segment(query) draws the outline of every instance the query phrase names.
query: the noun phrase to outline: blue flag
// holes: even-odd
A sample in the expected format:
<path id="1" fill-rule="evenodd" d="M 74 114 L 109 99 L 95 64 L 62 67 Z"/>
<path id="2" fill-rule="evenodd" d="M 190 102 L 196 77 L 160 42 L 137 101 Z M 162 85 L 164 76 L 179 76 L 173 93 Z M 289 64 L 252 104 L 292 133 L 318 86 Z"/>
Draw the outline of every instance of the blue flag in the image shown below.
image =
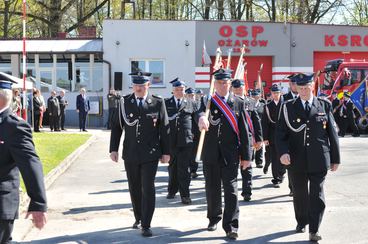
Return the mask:
<path id="1" fill-rule="evenodd" d="M 366 80 L 363 80 L 356 90 L 352 93 L 350 98 L 355 106 L 359 111 L 362 116 L 363 116 L 367 113 L 365 109 L 366 108 L 368 108 L 368 99 L 366 89 L 367 91 L 366 84 Z"/>

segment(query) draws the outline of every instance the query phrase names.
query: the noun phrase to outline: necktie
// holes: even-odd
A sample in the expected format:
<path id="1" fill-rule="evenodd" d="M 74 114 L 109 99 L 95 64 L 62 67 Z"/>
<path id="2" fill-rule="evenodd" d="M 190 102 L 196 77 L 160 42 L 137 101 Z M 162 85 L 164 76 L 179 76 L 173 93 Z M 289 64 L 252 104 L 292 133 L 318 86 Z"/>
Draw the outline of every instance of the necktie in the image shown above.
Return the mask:
<path id="1" fill-rule="evenodd" d="M 310 108 L 309 103 L 307 100 L 305 103 L 305 112 L 307 117 L 309 117 L 310 112 Z"/>
<path id="2" fill-rule="evenodd" d="M 138 98 L 139 102 L 138 106 L 140 113 L 143 109 L 143 98 L 139 97 L 141 98 Z"/>
<path id="3" fill-rule="evenodd" d="M 177 109 L 179 109 L 181 104 L 180 99 L 177 99 Z"/>

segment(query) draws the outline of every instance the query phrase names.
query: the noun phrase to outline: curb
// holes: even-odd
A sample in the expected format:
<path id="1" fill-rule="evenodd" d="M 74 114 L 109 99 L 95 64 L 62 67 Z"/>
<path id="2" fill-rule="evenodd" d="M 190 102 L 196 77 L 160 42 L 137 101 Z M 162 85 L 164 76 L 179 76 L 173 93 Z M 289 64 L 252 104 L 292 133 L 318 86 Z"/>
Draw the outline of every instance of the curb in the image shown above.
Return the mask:
<path id="1" fill-rule="evenodd" d="M 97 137 L 95 134 L 91 134 L 91 136 L 85 143 L 80 146 L 63 160 L 57 167 L 52 170 L 44 177 L 45 189 L 47 190 L 55 181 L 60 176 L 67 170 L 84 151 L 95 141 Z M 29 203 L 29 198 L 26 192 L 21 191 L 20 194 L 20 198 L 19 213 L 21 214 L 27 211 L 27 210 Z M 19 236 L 22 241 L 32 228 L 33 227 L 32 223 L 27 221 L 29 223 L 24 226 L 23 225 L 24 233 L 20 236 Z"/>

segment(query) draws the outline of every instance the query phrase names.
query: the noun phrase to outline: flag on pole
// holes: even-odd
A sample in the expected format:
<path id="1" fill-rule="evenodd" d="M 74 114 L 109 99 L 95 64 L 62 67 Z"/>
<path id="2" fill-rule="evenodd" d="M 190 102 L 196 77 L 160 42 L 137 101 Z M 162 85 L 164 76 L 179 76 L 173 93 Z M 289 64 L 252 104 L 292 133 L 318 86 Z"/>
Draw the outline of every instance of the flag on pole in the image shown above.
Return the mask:
<path id="1" fill-rule="evenodd" d="M 249 88 L 247 78 L 247 72 L 246 67 L 245 69 L 247 63 L 243 63 L 243 60 L 240 60 L 234 76 L 234 79 L 239 79 L 244 80 L 244 85 L 245 83 L 244 90 L 245 88 L 245 93 L 247 96 L 247 92 Z"/>
<path id="2" fill-rule="evenodd" d="M 203 42 L 202 57 L 202 66 L 209 65 L 213 64 L 212 63 L 211 59 L 208 53 L 207 52 L 206 48 L 205 41 Z"/>
<path id="3" fill-rule="evenodd" d="M 353 103 L 355 106 L 359 111 L 362 116 L 364 116 L 367 112 L 366 108 L 367 110 L 368 99 L 366 90 L 367 90 L 366 84 L 367 78 L 366 76 L 366 79 L 361 82 L 361 83 L 356 90 L 352 93 L 350 98 Z"/>

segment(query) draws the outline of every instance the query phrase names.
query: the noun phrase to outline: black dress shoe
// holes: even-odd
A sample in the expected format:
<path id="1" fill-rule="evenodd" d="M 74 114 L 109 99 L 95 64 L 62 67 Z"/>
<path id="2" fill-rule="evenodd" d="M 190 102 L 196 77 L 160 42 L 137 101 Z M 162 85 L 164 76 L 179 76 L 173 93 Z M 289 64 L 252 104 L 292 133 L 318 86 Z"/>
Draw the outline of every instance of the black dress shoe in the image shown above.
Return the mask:
<path id="1" fill-rule="evenodd" d="M 238 237 L 238 236 L 237 232 L 231 231 L 226 233 L 226 237 L 232 240 L 236 240 Z"/>
<path id="2" fill-rule="evenodd" d="M 209 231 L 215 231 L 217 228 L 217 222 L 210 222 L 207 229 Z"/>
<path id="3" fill-rule="evenodd" d="M 168 199 L 174 199 L 175 198 L 175 194 L 170 194 L 170 193 L 165 197 Z"/>
<path id="4" fill-rule="evenodd" d="M 268 173 L 268 167 L 264 167 L 263 169 L 263 173 L 266 174 Z"/>
<path id="5" fill-rule="evenodd" d="M 83 129 L 83 132 L 89 132 L 85 129 Z"/>
<path id="6" fill-rule="evenodd" d="M 256 168 L 263 168 L 262 162 L 261 164 L 256 164 Z"/>
<path id="7" fill-rule="evenodd" d="M 318 241 L 322 240 L 322 239 L 321 235 L 317 232 L 318 233 L 309 233 L 309 240 L 314 242 L 318 242 Z"/>
<path id="8" fill-rule="evenodd" d="M 292 197 L 293 197 L 293 191 L 290 191 L 289 196 Z"/>
<path id="9" fill-rule="evenodd" d="M 182 197 L 181 200 L 182 203 L 188 205 L 192 203 L 190 202 L 192 202 L 190 197 Z"/>
<path id="10" fill-rule="evenodd" d="M 153 235 L 151 229 L 149 228 L 142 228 L 142 236 L 147 237 L 151 237 Z"/>
<path id="11" fill-rule="evenodd" d="M 192 172 L 191 174 L 191 178 L 194 179 L 198 177 L 198 174 L 196 172 Z"/>
<path id="12" fill-rule="evenodd" d="M 296 228 L 296 233 L 304 233 L 306 230 L 305 225 L 300 225 L 298 224 Z"/>
<path id="13" fill-rule="evenodd" d="M 244 201 L 249 202 L 251 199 L 251 195 L 247 194 L 245 196 L 244 194 L 244 198 L 243 196 Z"/>
<path id="14" fill-rule="evenodd" d="M 136 221 L 135 222 L 132 227 L 134 229 L 139 229 L 140 225 L 140 221 L 138 220 Z"/>

